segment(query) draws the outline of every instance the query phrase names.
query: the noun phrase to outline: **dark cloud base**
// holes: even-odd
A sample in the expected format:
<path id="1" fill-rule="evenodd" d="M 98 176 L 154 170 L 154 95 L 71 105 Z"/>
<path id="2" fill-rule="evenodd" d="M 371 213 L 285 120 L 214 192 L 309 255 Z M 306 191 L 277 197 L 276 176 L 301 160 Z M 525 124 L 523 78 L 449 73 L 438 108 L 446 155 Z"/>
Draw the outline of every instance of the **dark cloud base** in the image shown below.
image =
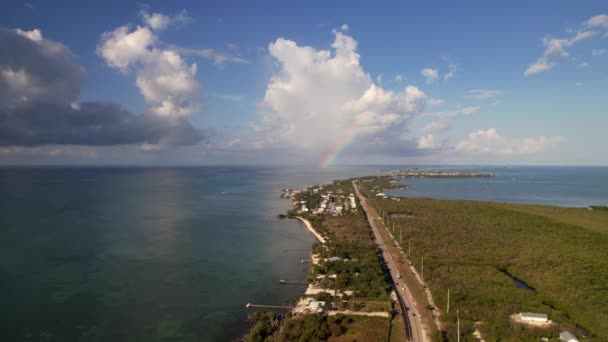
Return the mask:
<path id="1" fill-rule="evenodd" d="M 193 127 L 186 119 L 169 119 L 152 115 L 133 115 L 116 104 L 101 102 L 86 102 L 80 104 L 75 108 L 70 105 L 42 103 L 21 105 L 17 107 L 0 109 L 0 146 L 33 146 L 51 144 L 61 144 L 99 146 L 142 143 L 155 144 L 183 145 L 194 144 L 204 139 L 207 134 L 201 130 Z"/>
<path id="2" fill-rule="evenodd" d="M 75 104 L 84 78 L 84 71 L 68 48 L 60 43 L 44 39 L 37 41 L 28 38 L 13 30 L 0 29 L 0 146 L 21 146 L 30 147 L 55 144 L 62 145 L 103 146 L 138 144 L 190 145 L 195 144 L 207 138 L 211 133 L 194 127 L 187 119 L 163 117 L 151 114 L 136 115 L 125 110 L 121 106 L 107 102 L 86 102 Z"/>

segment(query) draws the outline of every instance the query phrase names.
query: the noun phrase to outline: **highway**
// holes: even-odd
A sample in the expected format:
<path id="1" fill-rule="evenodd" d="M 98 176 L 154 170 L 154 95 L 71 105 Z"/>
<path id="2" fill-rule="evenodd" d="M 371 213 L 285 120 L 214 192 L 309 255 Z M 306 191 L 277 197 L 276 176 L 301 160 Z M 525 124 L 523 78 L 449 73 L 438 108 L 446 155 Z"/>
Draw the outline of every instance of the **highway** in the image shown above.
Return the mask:
<path id="1" fill-rule="evenodd" d="M 373 219 L 378 219 L 377 215 L 372 216 L 368 207 L 367 201 L 361 194 L 355 180 L 353 186 L 371 227 L 376 241 L 379 247 L 382 251 L 382 255 L 387 266 L 388 266 L 401 307 L 401 311 L 405 313 L 403 317 L 405 322 L 407 335 L 410 341 L 421 342 L 430 341 L 419 314 L 418 306 L 412 296 L 405 284 L 405 281 L 399 279 L 399 268 L 388 250 L 380 233 Z"/>

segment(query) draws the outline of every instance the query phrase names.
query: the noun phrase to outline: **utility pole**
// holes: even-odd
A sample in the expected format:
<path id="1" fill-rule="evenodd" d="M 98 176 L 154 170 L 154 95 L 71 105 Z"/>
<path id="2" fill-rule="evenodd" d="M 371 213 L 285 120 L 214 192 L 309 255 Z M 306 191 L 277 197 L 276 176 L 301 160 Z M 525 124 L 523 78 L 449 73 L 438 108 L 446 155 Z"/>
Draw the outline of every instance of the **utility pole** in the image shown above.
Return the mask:
<path id="1" fill-rule="evenodd" d="M 459 311 L 457 308 L 457 342 L 460 342 L 460 332 L 459 315 Z"/>
<path id="2" fill-rule="evenodd" d="M 411 258 L 411 240 L 408 240 L 408 257 Z"/>
<path id="3" fill-rule="evenodd" d="M 395 224 L 393 220 L 392 225 L 392 231 L 394 235 Z"/>
<path id="4" fill-rule="evenodd" d="M 450 304 L 450 291 L 448 288 L 447 293 L 447 307 L 446 314 L 449 314 Z"/>
<path id="5" fill-rule="evenodd" d="M 399 243 L 401 246 L 402 240 L 402 229 L 400 229 L 400 239 Z"/>
<path id="6" fill-rule="evenodd" d="M 424 281 L 424 256 L 422 256 L 422 261 L 421 272 L 423 283 Z"/>

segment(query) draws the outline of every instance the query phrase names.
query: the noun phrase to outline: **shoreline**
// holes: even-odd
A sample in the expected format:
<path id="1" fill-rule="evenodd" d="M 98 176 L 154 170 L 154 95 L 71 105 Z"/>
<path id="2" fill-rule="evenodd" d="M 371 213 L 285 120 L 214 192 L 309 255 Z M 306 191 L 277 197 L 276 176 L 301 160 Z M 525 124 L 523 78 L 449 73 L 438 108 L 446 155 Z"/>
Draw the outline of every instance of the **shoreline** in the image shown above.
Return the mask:
<path id="1" fill-rule="evenodd" d="M 321 234 L 317 232 L 309 221 L 299 216 L 296 216 L 297 219 L 304 223 L 307 229 L 315 236 L 317 240 L 323 244 L 325 244 L 326 241 L 324 237 L 320 235 Z"/>

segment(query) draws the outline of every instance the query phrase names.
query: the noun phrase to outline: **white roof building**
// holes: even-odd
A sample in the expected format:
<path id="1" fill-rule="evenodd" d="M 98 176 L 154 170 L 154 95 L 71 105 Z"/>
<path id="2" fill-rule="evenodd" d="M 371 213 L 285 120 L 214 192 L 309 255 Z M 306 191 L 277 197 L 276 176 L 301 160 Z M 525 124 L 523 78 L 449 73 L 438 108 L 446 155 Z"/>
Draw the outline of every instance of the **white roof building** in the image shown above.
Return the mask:
<path id="1" fill-rule="evenodd" d="M 356 207 L 356 202 L 354 196 L 351 195 L 349 199 L 350 199 L 350 203 L 352 208 L 355 209 Z"/>
<path id="2" fill-rule="evenodd" d="M 560 337 L 559 337 L 561 341 L 570 342 L 579 342 L 579 340 L 573 334 L 568 331 L 564 331 L 560 333 Z"/>
<path id="3" fill-rule="evenodd" d="M 323 307 L 325 306 L 325 302 L 323 301 L 317 301 L 313 299 L 311 299 L 308 304 L 308 310 L 313 313 L 318 313 L 323 311 Z"/>
<path id="4" fill-rule="evenodd" d="M 520 312 L 519 316 L 522 321 L 533 322 L 540 322 L 547 323 L 549 319 L 547 314 L 538 313 L 526 312 Z"/>

